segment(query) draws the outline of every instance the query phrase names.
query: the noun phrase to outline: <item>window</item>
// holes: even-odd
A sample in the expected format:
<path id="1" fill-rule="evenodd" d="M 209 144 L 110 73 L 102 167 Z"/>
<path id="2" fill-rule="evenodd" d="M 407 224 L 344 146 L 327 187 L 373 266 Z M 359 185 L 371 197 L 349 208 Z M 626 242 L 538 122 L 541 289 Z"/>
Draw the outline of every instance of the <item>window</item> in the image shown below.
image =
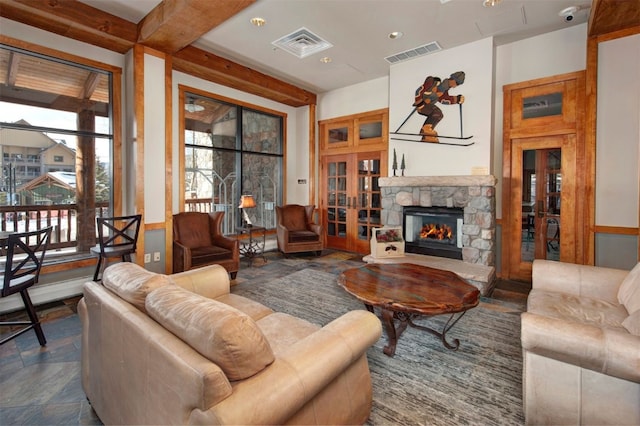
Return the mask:
<path id="1" fill-rule="evenodd" d="M 116 80 L 119 88 L 121 74 L 119 69 L 87 60 L 63 53 L 53 58 L 50 48 L 44 55 L 42 48 L 24 43 L 25 49 L 0 43 L 0 63 L 5 64 L 7 72 L 0 90 L 0 148 L 2 163 L 0 178 L 0 225 L 2 231 L 20 231 L 37 229 L 51 225 L 54 229 L 47 256 L 67 257 L 87 254 L 96 241 L 95 216 L 111 211 L 114 194 L 112 190 L 112 158 L 119 153 L 114 151 L 112 91 Z M 82 158 L 82 163 L 76 165 L 76 158 Z M 76 185 L 76 182 L 89 182 L 84 185 Z"/>
<path id="2" fill-rule="evenodd" d="M 258 207 L 246 210 L 252 223 L 270 229 L 275 228 L 275 206 L 282 202 L 283 159 L 283 144 L 284 114 L 262 110 L 258 107 L 235 104 L 229 101 L 181 90 L 181 95 L 184 100 L 183 141 L 184 145 L 184 211 L 224 211 L 223 231 L 226 235 L 234 233 L 241 222 L 241 215 L 238 209 L 240 196 L 244 194 L 253 195 Z"/>

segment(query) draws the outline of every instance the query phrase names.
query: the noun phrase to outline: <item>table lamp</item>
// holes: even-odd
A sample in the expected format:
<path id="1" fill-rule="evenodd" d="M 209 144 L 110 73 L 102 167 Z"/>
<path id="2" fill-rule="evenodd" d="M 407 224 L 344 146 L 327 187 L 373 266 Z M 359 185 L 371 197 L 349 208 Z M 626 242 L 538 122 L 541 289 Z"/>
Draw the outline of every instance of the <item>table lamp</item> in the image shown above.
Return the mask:
<path id="1" fill-rule="evenodd" d="M 249 218 L 245 209 L 250 208 L 256 208 L 256 203 L 252 195 L 242 195 L 240 199 L 240 203 L 238 208 L 242 209 L 243 214 L 243 218 L 246 227 L 251 227 L 253 226 Z"/>

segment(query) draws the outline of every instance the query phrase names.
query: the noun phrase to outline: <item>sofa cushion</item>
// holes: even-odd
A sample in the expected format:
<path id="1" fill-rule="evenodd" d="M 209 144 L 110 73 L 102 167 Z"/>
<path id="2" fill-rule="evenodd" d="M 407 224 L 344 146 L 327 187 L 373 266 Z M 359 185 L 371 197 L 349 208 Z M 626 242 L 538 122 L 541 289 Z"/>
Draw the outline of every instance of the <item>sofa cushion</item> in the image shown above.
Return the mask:
<path id="1" fill-rule="evenodd" d="M 630 272 L 625 278 L 621 284 L 618 293 L 618 300 L 627 310 L 630 315 L 640 309 L 640 261 Z"/>
<path id="2" fill-rule="evenodd" d="M 150 316 L 205 357 L 218 365 L 225 373 L 230 381 L 245 379 L 259 372 L 274 361 L 274 355 L 268 342 L 256 324 L 249 316 L 230 306 L 188 291 L 177 286 L 167 286 L 158 289 L 149 294 L 146 301 L 146 308 Z"/>
<path id="3" fill-rule="evenodd" d="M 191 252 L 192 264 L 193 266 L 202 265 L 207 265 L 213 262 L 231 259 L 233 255 L 231 251 L 218 246 L 208 246 L 206 247 L 200 247 L 192 248 Z"/>
<path id="4" fill-rule="evenodd" d="M 626 318 L 621 324 L 632 334 L 636 336 L 640 336 L 640 310 L 637 310 Z"/>
<path id="5" fill-rule="evenodd" d="M 151 272 L 134 263 L 126 262 L 122 262 L 111 265 L 105 269 L 102 280 L 102 284 L 120 297 L 133 305 L 143 312 L 146 312 L 145 305 L 145 300 L 148 294 L 157 288 L 173 284 L 168 276 Z"/>
<path id="6" fill-rule="evenodd" d="M 623 306 L 615 303 L 564 293 L 539 290 L 534 289 L 530 292 L 527 302 L 527 312 L 557 319 L 592 325 L 598 327 L 621 328 L 624 320 L 629 315 Z"/>
<path id="7" fill-rule="evenodd" d="M 305 231 L 295 231 L 289 232 L 289 242 L 312 242 L 319 241 L 320 236 L 312 231 L 303 230 Z"/>

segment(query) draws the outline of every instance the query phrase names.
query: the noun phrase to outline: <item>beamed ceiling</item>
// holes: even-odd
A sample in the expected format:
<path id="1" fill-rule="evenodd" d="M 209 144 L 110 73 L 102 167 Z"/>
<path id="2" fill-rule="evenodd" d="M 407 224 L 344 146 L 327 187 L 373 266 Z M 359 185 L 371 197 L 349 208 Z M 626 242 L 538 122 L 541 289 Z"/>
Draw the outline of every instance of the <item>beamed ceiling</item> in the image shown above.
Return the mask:
<path id="1" fill-rule="evenodd" d="M 171 55 L 174 69 L 217 83 L 296 107 L 315 103 L 317 94 L 194 46 L 193 42 L 253 4 L 257 0 L 163 0 L 136 24 L 76 0 L 0 0 L 0 16 L 35 27 L 123 54 L 140 44 Z M 40 61 L 14 52 L 2 51 L 0 57 L 0 82 L 3 86 L 1 95 L 3 100 L 20 99 L 27 100 L 32 99 L 32 103 L 75 112 L 81 106 L 104 104 L 108 97 L 106 76 L 81 69 L 71 71 L 63 65 Z M 593 0 L 589 22 L 589 36 L 595 36 L 640 25 L 640 9 L 636 0 Z M 55 88 L 56 95 L 50 97 L 34 96 L 38 92 L 52 93 L 46 88 Z"/>

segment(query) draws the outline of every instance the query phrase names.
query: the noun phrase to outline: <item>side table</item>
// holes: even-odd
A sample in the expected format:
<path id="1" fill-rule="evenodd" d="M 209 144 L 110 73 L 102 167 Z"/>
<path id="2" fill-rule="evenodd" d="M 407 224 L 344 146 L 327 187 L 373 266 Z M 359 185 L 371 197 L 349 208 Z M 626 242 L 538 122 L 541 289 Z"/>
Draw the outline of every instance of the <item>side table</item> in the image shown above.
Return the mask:
<path id="1" fill-rule="evenodd" d="M 261 256 L 266 264 L 266 258 L 264 255 L 264 251 L 266 239 L 266 228 L 258 226 L 243 226 L 236 228 L 236 237 L 240 242 L 240 254 L 246 258 L 249 266 L 251 266 L 254 258 Z M 240 235 L 247 235 L 249 239 L 240 239 Z"/>

